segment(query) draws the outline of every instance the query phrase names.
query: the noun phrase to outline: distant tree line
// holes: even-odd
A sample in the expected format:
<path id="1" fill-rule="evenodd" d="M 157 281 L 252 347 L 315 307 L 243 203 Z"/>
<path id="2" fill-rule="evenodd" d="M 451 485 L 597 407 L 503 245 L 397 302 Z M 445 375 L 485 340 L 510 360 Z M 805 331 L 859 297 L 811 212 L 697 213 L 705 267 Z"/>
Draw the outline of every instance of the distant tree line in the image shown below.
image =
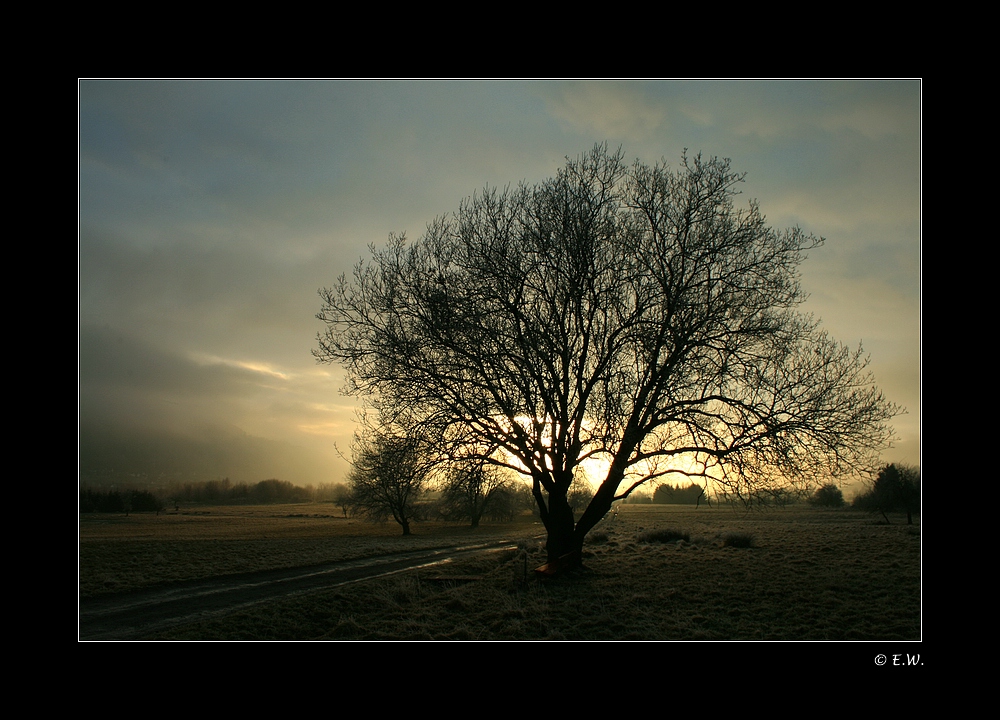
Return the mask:
<path id="1" fill-rule="evenodd" d="M 693 482 L 685 487 L 678 485 L 662 484 L 657 487 L 653 494 L 652 499 L 652 504 L 687 504 L 696 505 L 706 501 L 703 487 Z"/>
<path id="2" fill-rule="evenodd" d="M 156 495 L 147 491 L 131 489 L 118 490 L 114 489 L 103 491 L 85 487 L 80 489 L 80 513 L 123 513 L 127 514 L 131 512 L 157 512 L 164 509 L 164 504 Z"/>
<path id="3" fill-rule="evenodd" d="M 243 504 L 275 504 L 309 502 L 335 502 L 347 516 L 350 488 L 344 483 L 332 483 L 301 487 L 289 482 L 271 478 L 255 483 L 233 483 L 228 477 L 217 480 L 198 482 L 177 483 L 157 491 L 112 488 L 107 489 L 84 486 L 80 488 L 80 513 L 120 513 L 157 511 L 179 503 Z"/>
<path id="4" fill-rule="evenodd" d="M 169 486 L 164 495 L 172 501 L 227 504 L 275 504 L 320 501 L 335 501 L 338 488 L 347 486 L 334 483 L 304 486 L 297 486 L 290 482 L 272 478 L 250 484 L 243 482 L 233 483 L 228 477 L 213 481 L 180 483 Z"/>
<path id="5" fill-rule="evenodd" d="M 641 490 L 634 491 L 625 498 L 620 501 L 623 504 L 652 504 L 653 500 L 651 492 L 646 491 L 639 489 Z"/>

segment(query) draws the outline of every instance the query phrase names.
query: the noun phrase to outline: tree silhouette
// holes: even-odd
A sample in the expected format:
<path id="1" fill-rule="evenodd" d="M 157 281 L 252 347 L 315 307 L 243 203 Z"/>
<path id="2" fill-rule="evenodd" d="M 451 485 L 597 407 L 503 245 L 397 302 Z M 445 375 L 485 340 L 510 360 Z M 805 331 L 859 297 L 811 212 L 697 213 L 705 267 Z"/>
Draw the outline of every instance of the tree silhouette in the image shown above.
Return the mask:
<path id="1" fill-rule="evenodd" d="M 666 484 L 658 486 L 653 493 L 652 502 L 658 504 L 690 504 L 698 506 L 704 499 L 704 488 L 695 483 L 691 483 L 685 487 Z"/>
<path id="2" fill-rule="evenodd" d="M 808 502 L 815 507 L 832 508 L 839 508 L 844 506 L 845 502 L 842 491 L 836 484 L 828 483 L 820 487 L 809 497 Z"/>
<path id="3" fill-rule="evenodd" d="M 855 499 L 853 505 L 859 509 L 880 513 L 888 524 L 890 522 L 887 512 L 905 512 L 907 516 L 907 524 L 912 525 L 913 514 L 920 511 L 920 469 L 906 465 L 889 464 L 881 468 L 870 490 Z"/>
<path id="4" fill-rule="evenodd" d="M 478 527 L 483 516 L 488 515 L 504 494 L 507 484 L 502 470 L 481 460 L 454 463 L 446 472 L 443 487 L 442 507 L 446 515 L 451 518 L 469 519 L 473 528 Z"/>
<path id="5" fill-rule="evenodd" d="M 712 483 L 717 497 L 761 503 L 823 470 L 838 472 L 874 467 L 878 451 L 892 434 L 886 422 L 899 411 L 875 388 L 863 353 L 838 344 L 797 308 L 805 298 L 799 284 L 799 263 L 823 241 L 796 229 L 774 231 L 754 203 L 737 210 L 733 200 L 743 176 L 732 171 L 728 160 L 683 156 L 679 169 L 624 163 L 623 154 L 599 145 L 539 185 L 488 189 L 465 200 L 454 215 L 436 219 L 416 243 L 399 234 L 330 288 L 321 290 L 323 331 L 314 352 L 319 361 L 343 363 L 349 373 L 347 392 L 363 395 L 389 420 L 402 412 L 435 438 L 444 453 L 460 455 L 470 439 L 483 460 L 528 475 L 546 532 L 548 557 L 576 564 L 585 535 L 613 505 L 645 481 L 673 474 Z M 578 519 L 566 498 L 575 475 L 585 468 L 605 467 L 591 500 Z"/>
<path id="6" fill-rule="evenodd" d="M 342 483 L 338 483 L 333 486 L 332 500 L 336 506 L 340 508 L 343 513 L 345 520 L 348 516 L 348 512 L 352 509 L 352 493 L 349 485 Z"/>
<path id="7" fill-rule="evenodd" d="M 416 501 L 424 490 L 433 465 L 422 441 L 416 436 L 403 436 L 369 429 L 364 436 L 356 437 L 352 472 L 348 476 L 352 492 L 351 503 L 356 513 L 378 522 L 383 522 L 390 517 L 401 526 L 403 535 L 411 535 L 410 524 L 416 516 Z"/>

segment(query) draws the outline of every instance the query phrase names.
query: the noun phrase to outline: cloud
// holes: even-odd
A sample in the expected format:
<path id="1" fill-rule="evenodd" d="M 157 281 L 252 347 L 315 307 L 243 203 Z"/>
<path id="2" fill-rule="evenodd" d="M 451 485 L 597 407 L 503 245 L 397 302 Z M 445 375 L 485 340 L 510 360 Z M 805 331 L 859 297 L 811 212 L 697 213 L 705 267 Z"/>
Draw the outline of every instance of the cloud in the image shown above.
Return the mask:
<path id="1" fill-rule="evenodd" d="M 667 109 L 662 105 L 648 100 L 642 92 L 643 84 L 587 82 L 558 83 L 545 93 L 547 109 L 551 116 L 565 127 L 576 133 L 600 140 L 611 138 L 617 139 L 642 140 L 648 138 L 667 122 Z"/>
<path id="2" fill-rule="evenodd" d="M 734 158 L 734 169 L 749 172 L 745 198 L 755 197 L 775 227 L 797 224 L 829 239 L 804 265 L 804 281 L 821 311 L 851 342 L 900 328 L 919 339 L 919 229 L 920 193 L 919 83 L 679 82 L 398 82 L 82 82 L 80 88 L 80 423 L 102 418 L 189 433 L 206 424 L 322 451 L 332 439 L 349 444 L 355 400 L 338 396 L 343 374 L 337 367 L 317 367 L 310 353 L 319 329 L 317 288 L 330 285 L 393 231 L 417 237 L 435 216 L 457 210 L 460 200 L 485 186 L 542 181 L 573 157 L 606 140 L 648 163 L 665 156 L 675 167 L 683 148 Z"/>
<path id="3" fill-rule="evenodd" d="M 288 373 L 275 369 L 267 363 L 229 359 L 201 353 L 192 353 L 191 357 L 196 363 L 207 366 L 218 365 L 227 366 L 249 371 L 270 378 L 282 380 L 289 380 L 291 377 Z"/>
<path id="4" fill-rule="evenodd" d="M 141 457 L 157 458 L 153 466 L 180 471 L 184 463 L 169 460 L 170 448 L 204 472 L 207 459 L 216 458 L 217 473 L 241 479 L 257 479 L 235 448 L 250 442 L 253 458 L 260 461 L 259 472 L 298 482 L 330 481 L 346 472 L 343 462 L 337 458 L 329 432 L 316 432 L 321 425 L 340 431 L 342 437 L 350 438 L 351 430 L 341 419 L 350 417 L 349 407 L 316 405 L 313 397 L 336 393 L 335 377 L 323 369 L 297 374 L 265 361 L 242 360 L 173 352 L 106 326 L 82 325 L 80 331 L 80 373 L 79 388 L 81 456 L 87 458 L 89 473 L 106 466 L 109 458 L 127 455 L 139 464 Z M 227 450 L 214 455 L 208 449 L 214 444 Z M 297 447 L 301 460 L 290 463 Z M 314 427 L 303 433 L 299 426 Z M 288 472 L 279 472 L 283 462 Z"/>

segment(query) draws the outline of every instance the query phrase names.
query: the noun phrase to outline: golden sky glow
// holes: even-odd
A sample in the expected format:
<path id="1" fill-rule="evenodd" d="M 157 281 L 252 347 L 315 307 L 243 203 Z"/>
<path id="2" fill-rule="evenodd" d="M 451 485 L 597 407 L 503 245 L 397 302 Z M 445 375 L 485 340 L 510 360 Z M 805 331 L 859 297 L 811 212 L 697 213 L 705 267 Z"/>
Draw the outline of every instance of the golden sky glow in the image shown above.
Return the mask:
<path id="1" fill-rule="evenodd" d="M 772 227 L 794 226 L 827 239 L 802 266 L 807 305 L 836 339 L 853 346 L 862 340 L 885 396 L 909 410 L 894 423 L 900 439 L 885 459 L 920 463 L 921 84 L 911 81 L 305 82 L 82 81 L 79 87 L 80 473 L 101 467 L 119 444 L 134 448 L 136 436 L 187 446 L 254 447 L 255 467 L 229 466 L 227 450 L 197 470 L 248 482 L 274 477 L 302 484 L 342 481 L 347 467 L 332 447 L 349 448 L 357 401 L 339 395 L 344 376 L 337 368 L 317 367 L 310 353 L 319 330 L 317 289 L 330 284 L 394 231 L 418 237 L 432 218 L 456 210 L 461 200 L 484 186 L 539 181 L 553 175 L 564 161 L 604 141 L 649 164 L 663 158 L 675 166 L 683 150 L 731 158 L 734 170 L 748 173 L 740 203 L 756 198 Z"/>

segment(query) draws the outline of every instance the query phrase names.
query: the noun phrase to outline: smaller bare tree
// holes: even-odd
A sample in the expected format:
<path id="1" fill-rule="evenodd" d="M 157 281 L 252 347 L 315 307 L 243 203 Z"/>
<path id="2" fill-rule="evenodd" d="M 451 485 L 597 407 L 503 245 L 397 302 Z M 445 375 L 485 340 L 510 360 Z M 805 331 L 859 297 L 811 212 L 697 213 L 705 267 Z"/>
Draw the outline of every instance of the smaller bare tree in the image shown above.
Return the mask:
<path id="1" fill-rule="evenodd" d="M 469 519 L 473 528 L 478 527 L 483 516 L 490 514 L 509 482 L 505 477 L 504 470 L 480 460 L 474 460 L 455 464 L 444 477 L 442 504 L 445 515 L 454 518 Z"/>
<path id="2" fill-rule="evenodd" d="M 403 535 L 411 535 L 410 523 L 417 517 L 416 502 L 426 487 L 433 465 L 424 443 L 419 438 L 370 430 L 355 440 L 353 468 L 349 476 L 351 488 L 351 504 L 357 513 L 377 522 L 384 522 L 390 517 L 402 527 Z"/>
<path id="3" fill-rule="evenodd" d="M 346 520 L 348 518 L 349 512 L 352 508 L 352 504 L 353 498 L 350 486 L 344 483 L 338 483 L 333 486 L 332 500 L 337 507 L 341 509 Z"/>

